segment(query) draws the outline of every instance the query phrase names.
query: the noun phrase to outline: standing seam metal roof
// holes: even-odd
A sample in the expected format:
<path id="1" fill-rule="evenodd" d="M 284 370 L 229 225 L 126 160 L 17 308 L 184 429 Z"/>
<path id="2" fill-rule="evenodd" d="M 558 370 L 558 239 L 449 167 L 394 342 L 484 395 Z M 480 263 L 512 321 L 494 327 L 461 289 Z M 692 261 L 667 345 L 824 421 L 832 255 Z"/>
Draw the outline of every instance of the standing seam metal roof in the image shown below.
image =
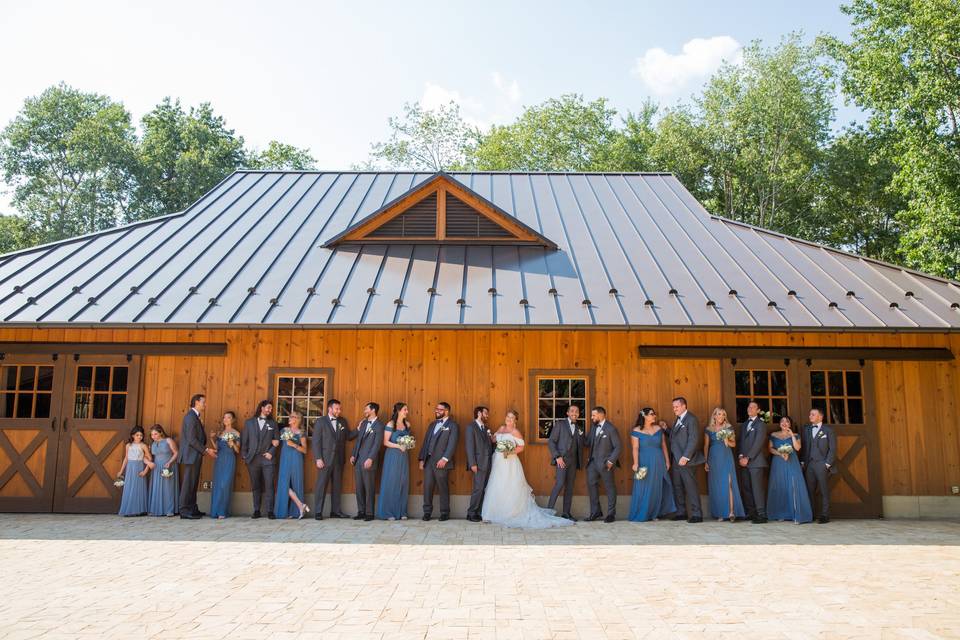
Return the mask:
<path id="1" fill-rule="evenodd" d="M 437 174 L 414 172 L 295 172 L 239 171 L 229 176 L 184 212 L 0 256 L 0 316 L 6 322 L 30 325 L 245 326 L 536 326 L 851 330 L 954 330 L 960 328 L 960 284 L 711 215 L 668 173 L 454 173 L 447 175 L 556 244 L 558 248 L 530 246 L 371 244 L 326 247 L 322 245 Z"/>

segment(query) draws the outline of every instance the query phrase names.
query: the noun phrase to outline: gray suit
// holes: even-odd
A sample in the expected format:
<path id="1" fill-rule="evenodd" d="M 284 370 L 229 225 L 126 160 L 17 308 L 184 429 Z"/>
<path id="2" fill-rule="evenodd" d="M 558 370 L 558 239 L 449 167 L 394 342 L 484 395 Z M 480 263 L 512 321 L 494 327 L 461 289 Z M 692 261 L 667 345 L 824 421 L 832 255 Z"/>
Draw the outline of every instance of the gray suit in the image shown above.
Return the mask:
<path id="1" fill-rule="evenodd" d="M 204 433 L 204 427 L 198 414 L 191 408 L 183 417 L 180 433 L 180 448 L 179 453 L 182 476 L 179 499 L 179 514 L 184 515 L 199 514 L 197 503 L 197 492 L 203 456 L 206 448 L 206 439 Z"/>
<path id="2" fill-rule="evenodd" d="M 757 517 L 766 518 L 766 498 L 764 478 L 768 462 L 766 455 L 768 439 L 766 423 L 758 416 L 743 422 L 737 435 L 737 468 L 742 496 L 747 516 L 751 518 Z M 739 462 L 740 458 L 748 458 L 747 467 L 742 467 Z"/>
<path id="3" fill-rule="evenodd" d="M 424 463 L 423 515 L 429 517 L 432 513 L 434 488 L 438 489 L 440 494 L 440 510 L 441 516 L 449 516 L 450 509 L 449 490 L 449 472 L 454 468 L 454 454 L 458 438 L 459 428 L 456 422 L 451 418 L 447 418 L 442 428 L 435 433 L 437 425 L 439 421 L 435 420 L 428 425 L 424 442 L 417 459 Z M 443 469 L 436 468 L 436 463 L 442 458 L 447 458 L 447 463 Z"/>
<path id="4" fill-rule="evenodd" d="M 490 439 L 490 431 L 475 420 L 465 428 L 465 442 L 468 468 L 477 467 L 477 472 L 473 474 L 473 484 L 467 516 L 480 516 L 486 486 L 489 476 L 494 446 Z"/>
<path id="5" fill-rule="evenodd" d="M 696 477 L 696 466 L 703 464 L 705 460 L 703 453 L 703 434 L 696 416 L 689 411 L 681 418 L 677 419 L 670 432 L 671 472 L 678 517 L 682 517 L 688 514 L 692 517 L 702 517 L 699 490 Z M 684 467 L 679 464 L 680 457 L 685 457 L 689 460 Z"/>
<path id="6" fill-rule="evenodd" d="M 260 513 L 262 503 L 268 513 L 273 513 L 275 462 L 277 455 L 277 448 L 273 444 L 272 440 L 279 440 L 279 428 L 276 422 L 271 418 L 265 418 L 263 429 L 259 425 L 259 416 L 246 419 L 241 436 L 241 457 L 245 461 L 250 479 L 253 495 L 253 512 Z M 265 453 L 270 453 L 271 459 L 264 457 Z"/>
<path id="7" fill-rule="evenodd" d="M 373 421 L 363 420 L 358 429 L 351 432 L 349 439 L 357 438 L 351 455 L 355 458 L 354 474 L 355 478 L 355 490 L 359 515 L 371 517 L 375 515 L 374 508 L 376 485 L 376 473 L 378 466 L 380 450 L 382 446 L 385 425 L 377 419 Z M 369 469 L 364 469 L 364 462 L 371 459 L 372 463 Z"/>
<path id="8" fill-rule="evenodd" d="M 323 460 L 324 468 L 318 470 L 314 488 L 314 513 L 322 516 L 325 501 L 327 486 L 331 486 L 331 514 L 341 513 L 342 474 L 346 459 L 345 449 L 346 441 L 356 438 L 358 432 L 350 430 L 346 419 L 340 416 L 333 420 L 327 414 L 317 419 L 313 426 L 312 450 L 314 461 Z"/>
<path id="9" fill-rule="evenodd" d="M 621 449 L 621 444 L 617 428 L 609 421 L 604 421 L 601 428 L 600 424 L 594 425 L 583 445 L 591 449 L 587 464 L 587 483 L 590 505 L 590 517 L 601 514 L 599 498 L 599 482 L 603 481 L 608 503 L 607 516 L 615 516 L 616 510 L 616 487 L 613 474 L 613 467 L 619 467 L 619 457 Z M 608 463 L 614 465 L 608 469 Z"/>
<path id="10" fill-rule="evenodd" d="M 585 435 L 582 429 L 575 425 L 572 431 L 569 419 L 565 418 L 555 421 L 548 438 L 548 446 L 551 458 L 550 463 L 556 467 L 555 474 L 555 483 L 550 495 L 547 506 L 550 510 L 554 508 L 561 490 L 564 494 L 562 515 L 570 515 L 571 511 L 575 480 L 577 471 L 584 467 L 584 445 Z M 562 469 L 557 465 L 556 459 L 562 457 L 566 467 Z"/>
<path id="11" fill-rule="evenodd" d="M 811 505 L 814 505 L 815 492 L 819 490 L 821 501 L 820 516 L 829 517 L 830 496 L 829 481 L 829 476 L 837 473 L 836 461 L 837 449 L 836 435 L 832 426 L 823 423 L 815 438 L 813 434 L 813 424 L 806 424 L 802 429 L 800 458 L 804 469 L 804 474 Z"/>

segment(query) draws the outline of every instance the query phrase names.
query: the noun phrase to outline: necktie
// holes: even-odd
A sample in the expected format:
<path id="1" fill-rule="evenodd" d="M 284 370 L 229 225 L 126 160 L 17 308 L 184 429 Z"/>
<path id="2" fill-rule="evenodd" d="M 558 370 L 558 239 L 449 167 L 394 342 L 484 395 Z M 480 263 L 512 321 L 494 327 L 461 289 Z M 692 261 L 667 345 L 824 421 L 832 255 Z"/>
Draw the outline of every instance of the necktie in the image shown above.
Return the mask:
<path id="1" fill-rule="evenodd" d="M 574 435 L 575 433 L 575 426 L 573 421 L 569 421 L 569 423 L 571 435 Z"/>

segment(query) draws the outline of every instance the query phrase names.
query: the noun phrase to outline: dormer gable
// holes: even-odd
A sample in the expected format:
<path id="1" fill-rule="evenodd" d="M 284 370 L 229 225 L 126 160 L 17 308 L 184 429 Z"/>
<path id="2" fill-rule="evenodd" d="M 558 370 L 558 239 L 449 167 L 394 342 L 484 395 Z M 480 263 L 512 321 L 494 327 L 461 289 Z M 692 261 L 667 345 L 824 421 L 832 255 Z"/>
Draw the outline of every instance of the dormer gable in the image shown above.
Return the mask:
<path id="1" fill-rule="evenodd" d="M 396 243 L 413 244 L 438 244 L 533 245 L 556 249 L 555 243 L 444 173 L 438 173 L 324 243 L 326 247 L 352 243 L 375 244 Z"/>

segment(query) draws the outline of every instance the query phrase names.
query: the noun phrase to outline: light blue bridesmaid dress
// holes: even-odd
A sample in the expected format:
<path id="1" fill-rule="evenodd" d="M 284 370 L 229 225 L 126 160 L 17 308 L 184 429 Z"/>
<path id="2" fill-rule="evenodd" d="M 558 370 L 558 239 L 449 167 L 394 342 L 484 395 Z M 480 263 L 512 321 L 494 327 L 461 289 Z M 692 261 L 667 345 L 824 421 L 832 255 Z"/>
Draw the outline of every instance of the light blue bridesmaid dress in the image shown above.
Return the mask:
<path id="1" fill-rule="evenodd" d="M 166 478 L 162 476 L 163 467 L 173 458 L 173 453 L 167 438 L 151 443 L 151 451 L 156 466 L 149 475 L 150 479 L 150 486 L 148 514 L 152 516 L 172 516 L 178 514 L 179 476 L 176 460 L 169 467 L 172 472 L 171 476 Z"/>
<path id="2" fill-rule="evenodd" d="M 376 518 L 381 519 L 399 519 L 407 517 L 407 512 L 409 488 L 409 473 L 408 452 L 392 448 L 387 448 L 384 457 L 380 487 L 380 494 L 376 507 Z M 386 431 L 391 433 L 389 442 L 396 443 L 399 438 L 411 434 L 408 429 L 393 429 L 387 426 Z"/>
<path id="3" fill-rule="evenodd" d="M 793 521 L 797 523 L 807 523 L 812 521 L 812 511 L 804 478 L 798 459 L 798 455 L 795 451 L 785 462 L 779 454 L 771 454 L 771 466 L 767 497 L 767 513 L 769 520 L 778 520 Z M 777 438 L 771 435 L 770 441 L 775 449 L 784 444 L 792 444 L 791 438 Z"/>
<path id="4" fill-rule="evenodd" d="M 677 511 L 672 484 L 667 471 L 662 447 L 663 431 L 659 430 L 653 434 L 646 434 L 635 429 L 630 436 L 638 438 L 638 466 L 647 468 L 647 474 L 643 480 L 634 479 L 628 520 L 636 522 L 649 521 Z"/>
<path id="5" fill-rule="evenodd" d="M 214 464 L 213 485 L 209 515 L 214 518 L 230 516 L 229 509 L 234 481 L 236 464 L 236 455 L 231 447 L 222 437 L 217 437 L 217 457 Z"/>
<path id="6" fill-rule="evenodd" d="M 704 432 L 710 437 L 710 444 L 708 458 L 709 469 L 708 476 L 708 488 L 710 512 L 712 517 L 718 519 L 726 519 L 730 517 L 730 492 L 733 496 L 733 516 L 741 518 L 745 517 L 745 510 L 743 506 L 736 473 L 733 450 L 717 437 L 717 433 L 708 429 Z"/>
<path id="7" fill-rule="evenodd" d="M 280 460 L 274 511 L 276 518 L 298 518 L 300 514 L 299 510 L 288 494 L 288 490 L 292 488 L 300 500 L 303 501 L 304 491 L 304 455 L 281 440 L 280 451 Z M 301 442 L 302 434 L 294 434 L 293 439 L 297 444 Z"/>
<path id="8" fill-rule="evenodd" d="M 141 447 L 132 445 L 127 448 L 127 459 L 119 515 L 126 516 L 138 516 L 147 515 L 149 496 L 146 477 L 138 475 L 145 469 L 144 454 Z"/>

